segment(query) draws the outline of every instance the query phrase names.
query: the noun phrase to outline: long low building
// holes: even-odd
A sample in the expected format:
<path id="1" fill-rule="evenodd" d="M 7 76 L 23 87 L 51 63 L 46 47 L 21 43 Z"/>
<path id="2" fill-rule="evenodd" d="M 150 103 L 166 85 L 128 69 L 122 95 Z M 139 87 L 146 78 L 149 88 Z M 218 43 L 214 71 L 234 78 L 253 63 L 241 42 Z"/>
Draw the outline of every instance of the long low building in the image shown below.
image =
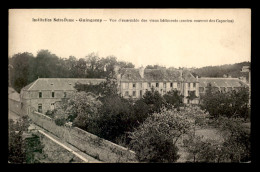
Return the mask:
<path id="1" fill-rule="evenodd" d="M 105 79 L 87 78 L 38 78 L 37 80 L 28 85 L 23 88 L 22 89 L 20 94 L 22 106 L 24 113 L 28 114 L 31 108 L 31 110 L 37 110 L 38 112 L 45 113 L 49 110 L 53 110 L 64 98 L 68 98 L 69 93 L 75 92 L 76 90 L 74 87 L 76 83 L 87 84 L 91 84 L 95 85 L 105 81 Z"/>
<path id="2" fill-rule="evenodd" d="M 207 88 L 208 88 L 210 84 L 214 90 L 222 92 L 227 92 L 233 90 L 237 90 L 243 87 L 244 87 L 248 88 L 249 86 L 245 81 L 245 80 L 237 78 L 217 78 L 205 77 L 201 77 L 203 78 L 198 78 L 199 84 L 199 90 L 200 96 L 206 93 Z"/>

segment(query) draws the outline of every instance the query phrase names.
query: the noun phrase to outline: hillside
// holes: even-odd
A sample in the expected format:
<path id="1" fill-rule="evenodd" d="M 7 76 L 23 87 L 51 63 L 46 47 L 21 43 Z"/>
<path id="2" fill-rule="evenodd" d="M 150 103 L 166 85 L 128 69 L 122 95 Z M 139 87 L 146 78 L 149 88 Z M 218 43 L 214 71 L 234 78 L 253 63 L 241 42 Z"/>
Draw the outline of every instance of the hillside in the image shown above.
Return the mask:
<path id="1" fill-rule="evenodd" d="M 239 63 L 231 64 L 216 66 L 208 66 L 200 68 L 196 68 L 191 70 L 192 74 L 194 74 L 194 76 L 203 77 L 223 77 L 223 75 L 231 76 L 232 77 L 237 78 L 243 76 L 245 76 L 247 79 L 248 81 L 248 73 L 245 73 L 241 72 L 242 67 L 245 66 L 250 66 L 251 63 L 249 62 L 243 62 Z"/>

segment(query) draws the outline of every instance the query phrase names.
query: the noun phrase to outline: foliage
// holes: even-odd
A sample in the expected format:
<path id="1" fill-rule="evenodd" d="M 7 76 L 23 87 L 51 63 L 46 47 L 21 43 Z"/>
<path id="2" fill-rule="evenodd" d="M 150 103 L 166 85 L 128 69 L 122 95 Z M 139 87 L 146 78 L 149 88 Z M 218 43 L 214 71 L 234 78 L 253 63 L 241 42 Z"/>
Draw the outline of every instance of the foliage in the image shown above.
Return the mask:
<path id="1" fill-rule="evenodd" d="M 249 93 L 247 88 L 242 88 L 238 90 L 233 90 L 229 92 L 223 92 L 213 91 L 211 86 L 209 86 L 207 91 L 205 95 L 201 97 L 202 101 L 201 106 L 201 108 L 207 110 L 211 116 L 216 117 L 220 116 L 233 117 L 238 116 L 236 117 L 241 117 L 245 119 L 249 117 L 249 112 L 250 112 L 248 103 L 249 97 Z"/>
<path id="2" fill-rule="evenodd" d="M 196 77 L 197 75 L 200 77 L 223 77 L 223 75 L 228 75 L 237 78 L 243 76 L 247 78 L 248 81 L 248 73 L 245 73 L 241 72 L 242 67 L 245 66 L 250 66 L 250 62 L 240 62 L 242 63 L 237 63 L 228 65 L 212 66 L 208 66 L 200 68 L 193 69 L 193 73 L 194 73 Z"/>
<path id="3" fill-rule="evenodd" d="M 220 117 L 217 121 L 217 122 L 220 127 L 221 133 L 225 139 L 223 145 L 223 146 L 228 154 L 231 161 L 232 162 L 236 162 L 247 161 L 251 160 L 251 140 L 250 131 L 246 130 L 246 128 L 243 124 L 243 120 L 240 118 L 234 118 Z"/>
<path id="4" fill-rule="evenodd" d="M 110 96 L 108 97 L 104 97 L 103 101 L 103 105 L 101 106 L 100 111 L 99 110 L 101 116 L 96 119 L 97 127 L 100 130 L 96 133 L 101 137 L 102 137 L 111 141 L 113 141 L 118 137 L 123 134 L 127 131 L 131 130 L 136 123 L 137 121 L 133 113 L 133 107 L 131 103 L 129 101 L 118 96 Z"/>
<path id="5" fill-rule="evenodd" d="M 183 97 L 178 90 L 170 90 L 172 91 L 168 91 L 164 96 L 163 94 L 164 101 L 165 99 L 166 105 L 167 107 L 174 106 L 176 108 L 178 108 L 182 106 L 183 104 Z"/>
<path id="6" fill-rule="evenodd" d="M 41 142 L 39 136 L 33 134 L 31 138 L 27 138 L 26 141 L 26 163 L 40 163 L 43 158 L 44 160 L 47 156 L 43 151 L 44 146 Z"/>
<path id="7" fill-rule="evenodd" d="M 11 163 L 24 163 L 26 160 L 26 153 L 24 141 L 22 137 L 23 131 L 20 127 L 15 124 L 13 120 L 9 120 L 9 139 L 8 156 L 8 161 Z M 18 124 L 20 124 L 19 122 Z M 19 132 L 16 132 L 17 131 Z"/>
<path id="8" fill-rule="evenodd" d="M 9 61 L 8 71 L 9 73 L 9 83 L 16 91 L 20 92 L 21 88 L 25 86 L 32 81 L 31 79 L 32 72 L 31 68 L 33 64 L 33 60 L 34 60 L 33 54 L 26 52 L 22 53 L 20 53 L 13 55 L 13 57 L 8 59 Z"/>
<path id="9" fill-rule="evenodd" d="M 146 69 L 158 69 L 167 68 L 159 65 L 148 65 L 147 64 Z"/>
<path id="10" fill-rule="evenodd" d="M 146 104 L 143 99 L 140 99 L 136 101 L 135 102 L 133 106 L 133 114 L 135 115 L 135 119 L 136 119 L 138 123 L 142 123 L 149 115 L 149 105 Z"/>
<path id="11" fill-rule="evenodd" d="M 64 118 L 56 118 L 55 120 L 55 124 L 59 126 L 61 126 L 65 125 L 66 121 L 66 119 Z"/>
<path id="12" fill-rule="evenodd" d="M 166 103 L 164 99 L 159 92 L 152 87 L 151 90 L 152 91 L 146 91 L 143 97 L 143 101 L 148 105 L 150 106 L 149 111 L 149 113 L 157 112 L 161 111 L 160 110 Z"/>
<path id="13" fill-rule="evenodd" d="M 108 76 L 110 77 L 107 77 L 105 82 L 101 82 L 101 83 L 96 85 L 90 84 L 84 84 L 78 83 L 74 86 L 77 91 L 83 91 L 87 93 L 90 92 L 94 94 L 102 97 L 107 96 L 111 96 L 118 95 L 117 85 L 117 81 L 116 80 L 113 76 Z"/>
<path id="14" fill-rule="evenodd" d="M 190 101 L 195 100 L 193 99 L 198 98 L 195 93 L 195 91 L 190 91 L 188 96 L 187 97 Z"/>
<path id="15" fill-rule="evenodd" d="M 186 138 L 183 142 L 186 149 L 189 152 L 190 158 L 194 162 L 227 162 L 228 160 L 228 156 L 225 149 L 223 147 L 222 143 L 219 141 L 211 139 L 204 139 L 203 136 L 193 135 L 195 134 L 189 134 L 187 140 Z"/>
<path id="16" fill-rule="evenodd" d="M 79 91 L 83 91 L 89 93 L 91 92 L 97 95 L 100 95 L 96 98 L 102 102 L 101 106 L 98 111 L 100 116 L 96 116 L 96 117 L 92 122 L 92 127 L 88 127 L 88 131 L 98 135 L 109 140 L 113 141 L 118 140 L 117 137 L 121 137 L 126 133 L 124 132 L 130 131 L 141 123 L 147 118 L 149 111 L 150 106 L 145 103 L 143 99 L 140 99 L 134 102 L 135 101 L 125 99 L 118 94 L 117 87 L 117 83 L 113 76 L 108 77 L 106 81 L 97 85 L 88 85 L 78 84 L 74 87 Z"/>
<path id="17" fill-rule="evenodd" d="M 55 113 L 56 109 L 54 110 L 46 110 L 48 111 L 44 114 L 52 118 L 54 118 Z"/>
<path id="18" fill-rule="evenodd" d="M 116 65 L 123 67 L 133 68 L 135 66 L 129 62 L 118 61 L 116 57 L 112 56 L 109 56 L 105 58 L 100 58 L 96 53 L 92 53 L 83 58 L 78 59 L 72 55 L 67 59 L 59 57 L 47 50 L 41 50 L 37 52 L 36 58 L 32 54 L 27 52 L 15 54 L 10 58 L 8 58 L 9 62 L 8 68 L 9 74 L 9 85 L 15 89 L 19 93 L 22 88 L 35 80 L 40 77 L 41 78 L 105 78 L 109 76 L 113 71 L 113 67 Z"/>
<path id="19" fill-rule="evenodd" d="M 12 120 L 13 119 L 9 120 L 9 137 L 8 144 L 9 142 L 8 153 L 8 161 L 11 163 L 35 163 L 40 161 L 41 156 L 38 155 L 40 155 L 44 156 L 43 151 L 42 153 L 43 147 L 44 147 L 40 141 L 38 136 L 34 135 L 33 134 L 31 138 L 24 138 L 24 134 L 26 134 L 29 126 L 28 116 L 21 117 L 16 123 Z"/>
<path id="20" fill-rule="evenodd" d="M 243 125 L 243 120 L 239 119 L 223 117 L 219 117 L 215 122 L 216 126 L 218 126 L 218 131 L 221 136 L 224 139 L 222 140 L 204 139 L 203 137 L 199 136 L 194 133 L 189 133 L 188 138 L 184 140 L 184 145 L 186 149 L 190 154 L 192 156 L 193 162 L 246 162 L 251 160 L 250 134 Z"/>
<path id="21" fill-rule="evenodd" d="M 198 161 L 197 157 L 200 153 L 205 147 L 205 143 L 201 141 L 202 136 L 197 136 L 193 134 L 189 133 L 191 134 L 189 134 L 187 139 L 183 140 L 183 144 L 186 149 L 189 153 L 189 156 L 192 157 L 187 159 L 193 159 L 193 163 L 194 162 Z"/>
<path id="22" fill-rule="evenodd" d="M 54 118 L 57 125 L 63 125 L 67 122 L 73 122 L 73 125 L 79 127 L 83 129 L 85 129 L 90 128 L 88 127 L 92 125 L 92 120 L 96 118 L 99 115 L 98 110 L 100 107 L 102 103 L 98 100 L 96 98 L 92 93 L 88 93 L 81 91 L 83 92 L 79 92 L 71 93 L 69 96 L 70 98 L 64 101 L 59 108 L 52 112 L 53 114 L 54 112 Z"/>
<path id="23" fill-rule="evenodd" d="M 175 162 L 180 157 L 177 153 L 178 149 L 176 146 L 176 144 L 180 137 L 190 131 L 192 123 L 186 115 L 188 111 L 184 109 L 180 111 L 175 110 L 177 109 L 168 110 L 165 108 L 163 108 L 160 113 L 155 113 L 147 118 L 143 123 L 132 132 L 128 135 L 131 139 L 130 145 L 131 149 L 135 151 L 139 160 L 146 162 Z M 168 149 L 168 151 L 165 150 Z"/>
<path id="24" fill-rule="evenodd" d="M 122 144 L 126 144 L 130 141 L 127 137 L 126 132 L 132 131 L 136 127 L 140 125 L 149 115 L 155 112 L 159 112 L 160 108 L 167 105 L 167 108 L 172 108 L 172 106 L 178 107 L 182 105 L 182 100 L 180 95 L 178 91 L 171 91 L 165 94 L 165 98 L 160 95 L 159 92 L 154 90 L 154 88 L 150 91 L 146 91 L 145 95 L 140 99 L 134 101 L 130 99 L 125 99 L 118 94 L 117 89 L 117 83 L 112 76 L 106 79 L 108 80 L 98 85 L 90 85 L 78 84 L 74 87 L 79 91 L 90 92 L 100 96 L 98 98 L 102 103 L 102 105 L 98 112 L 101 116 L 96 118 L 92 121 L 93 127 L 88 127 L 88 131 L 98 135 L 109 140 L 113 141 L 120 140 L 119 138 L 121 138 L 126 142 Z"/>

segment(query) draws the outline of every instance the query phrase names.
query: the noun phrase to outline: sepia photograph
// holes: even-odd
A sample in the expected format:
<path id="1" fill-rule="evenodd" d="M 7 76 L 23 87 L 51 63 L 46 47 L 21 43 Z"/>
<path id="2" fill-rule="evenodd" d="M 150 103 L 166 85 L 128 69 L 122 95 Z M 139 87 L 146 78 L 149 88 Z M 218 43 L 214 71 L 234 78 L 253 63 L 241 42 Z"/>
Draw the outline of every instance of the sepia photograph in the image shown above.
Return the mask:
<path id="1" fill-rule="evenodd" d="M 215 8 L 199 8 L 133 9 L 8 9 L 8 164 L 89 163 L 228 163 L 251 163 L 251 9 L 247 8 Z"/>

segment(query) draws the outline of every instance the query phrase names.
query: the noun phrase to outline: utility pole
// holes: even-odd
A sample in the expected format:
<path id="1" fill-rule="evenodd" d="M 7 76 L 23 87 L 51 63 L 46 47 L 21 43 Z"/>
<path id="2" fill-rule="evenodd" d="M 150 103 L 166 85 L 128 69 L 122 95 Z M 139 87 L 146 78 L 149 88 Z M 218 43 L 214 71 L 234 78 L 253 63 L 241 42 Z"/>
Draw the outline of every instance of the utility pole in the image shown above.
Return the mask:
<path id="1" fill-rule="evenodd" d="M 243 66 L 241 72 L 248 72 L 249 74 L 249 108 L 251 105 L 251 70 L 250 66 Z"/>

